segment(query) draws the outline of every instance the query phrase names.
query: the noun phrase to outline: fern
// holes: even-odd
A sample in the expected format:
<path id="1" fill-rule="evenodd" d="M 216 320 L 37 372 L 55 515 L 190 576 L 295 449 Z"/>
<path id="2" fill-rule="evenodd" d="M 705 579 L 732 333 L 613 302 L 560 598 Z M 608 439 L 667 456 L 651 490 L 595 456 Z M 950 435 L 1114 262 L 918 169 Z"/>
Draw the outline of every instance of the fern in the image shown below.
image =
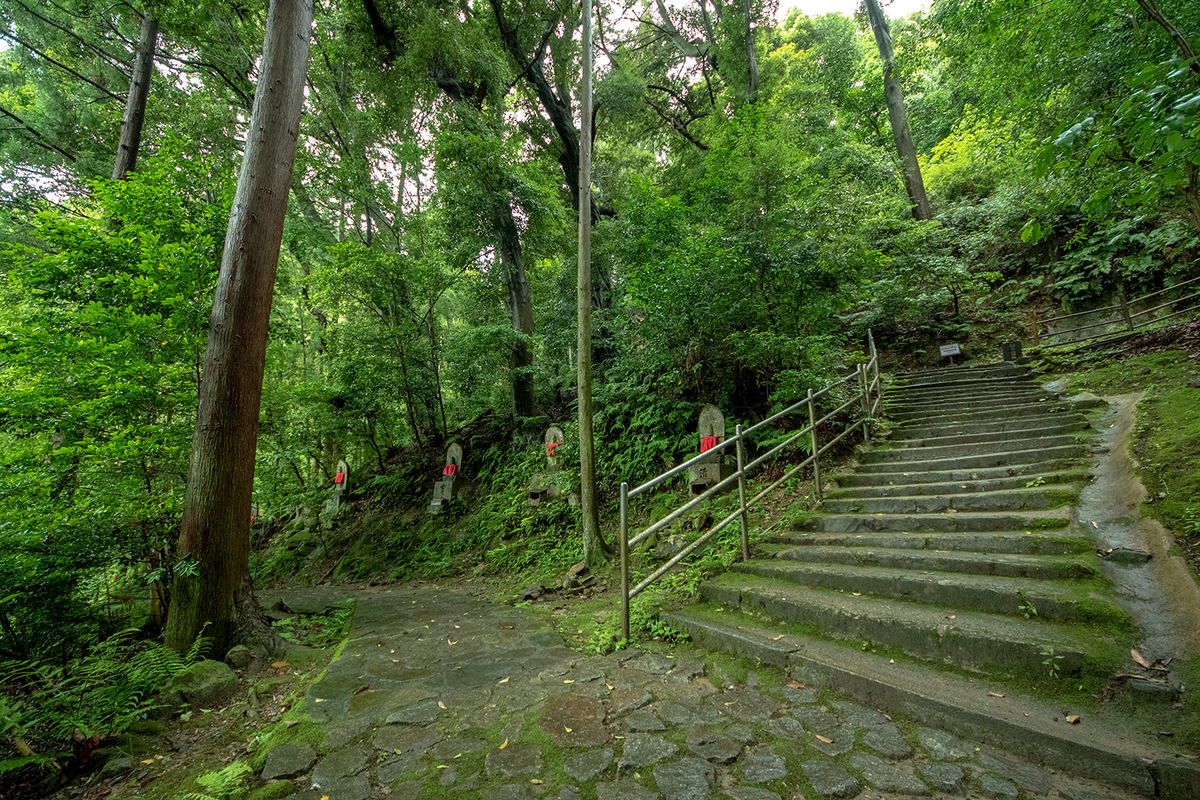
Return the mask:
<path id="1" fill-rule="evenodd" d="M 182 800 L 228 800 L 242 790 L 245 777 L 253 770 L 248 763 L 241 761 L 236 761 L 221 769 L 207 773 L 196 778 L 196 782 L 204 788 L 207 793 L 187 793 Z"/>

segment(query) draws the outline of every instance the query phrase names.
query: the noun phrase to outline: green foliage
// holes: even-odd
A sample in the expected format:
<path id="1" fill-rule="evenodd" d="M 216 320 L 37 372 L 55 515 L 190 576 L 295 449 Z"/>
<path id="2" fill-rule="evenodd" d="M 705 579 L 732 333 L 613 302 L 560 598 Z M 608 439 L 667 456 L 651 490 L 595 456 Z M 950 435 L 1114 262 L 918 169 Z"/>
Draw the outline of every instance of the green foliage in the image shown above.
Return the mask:
<path id="1" fill-rule="evenodd" d="M 199 637 L 187 654 L 181 655 L 159 643 L 139 640 L 137 630 L 126 630 L 98 643 L 86 655 L 63 666 L 11 661 L 4 663 L 0 683 L 0 714 L 9 734 L 33 737 L 45 743 L 51 752 L 67 748 L 75 732 L 103 739 L 120 733 L 158 707 L 154 696 L 173 676 L 201 658 L 210 644 L 207 638 Z"/>
<path id="2" fill-rule="evenodd" d="M 290 617 L 273 622 L 272 626 L 279 635 L 288 641 L 310 647 L 325 648 L 334 646 L 344 638 L 349 629 L 353 614 L 353 607 L 328 608 L 324 613 Z"/>
<path id="3" fill-rule="evenodd" d="M 203 793 L 189 793 L 184 796 L 184 800 L 232 800 L 243 792 L 247 777 L 254 771 L 247 761 L 234 761 L 222 769 L 209 772 L 196 778 L 196 782 L 204 789 Z"/>

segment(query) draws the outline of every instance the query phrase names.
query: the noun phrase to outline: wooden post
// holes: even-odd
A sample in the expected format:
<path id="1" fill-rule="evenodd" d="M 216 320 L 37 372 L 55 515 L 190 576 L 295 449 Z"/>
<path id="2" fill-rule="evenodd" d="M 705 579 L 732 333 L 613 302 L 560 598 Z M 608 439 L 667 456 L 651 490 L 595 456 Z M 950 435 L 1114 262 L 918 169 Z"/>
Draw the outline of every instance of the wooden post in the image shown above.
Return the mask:
<path id="1" fill-rule="evenodd" d="M 739 423 L 736 427 L 736 448 L 741 530 L 742 534 L 742 557 L 744 562 L 750 560 L 750 555 L 748 535 L 748 512 L 746 496 L 746 480 L 745 476 L 742 431 L 742 427 Z"/>
<path id="2" fill-rule="evenodd" d="M 1040 346 L 1040 334 L 1038 321 L 1036 311 L 1030 311 L 1031 331 L 1031 338 L 1033 346 Z"/>
<path id="3" fill-rule="evenodd" d="M 1128 329 L 1132 331 L 1136 329 L 1129 311 L 1127 300 L 1125 293 L 1122 290 L 1118 295 L 1118 299 L 1121 315 Z"/>
<path id="4" fill-rule="evenodd" d="M 883 388 L 880 376 L 880 367 L 877 347 L 873 338 L 873 332 L 869 328 L 868 333 L 868 339 L 873 366 L 874 373 L 873 380 L 876 383 L 879 400 L 879 411 L 881 419 L 887 416 L 882 399 Z"/>
<path id="5" fill-rule="evenodd" d="M 815 489 L 815 493 L 818 501 L 822 501 L 822 491 L 820 470 L 819 466 L 818 443 L 816 426 L 815 405 L 813 397 L 813 392 L 809 388 L 807 396 L 807 401 L 810 418 L 810 437 L 813 461 L 813 470 Z"/>

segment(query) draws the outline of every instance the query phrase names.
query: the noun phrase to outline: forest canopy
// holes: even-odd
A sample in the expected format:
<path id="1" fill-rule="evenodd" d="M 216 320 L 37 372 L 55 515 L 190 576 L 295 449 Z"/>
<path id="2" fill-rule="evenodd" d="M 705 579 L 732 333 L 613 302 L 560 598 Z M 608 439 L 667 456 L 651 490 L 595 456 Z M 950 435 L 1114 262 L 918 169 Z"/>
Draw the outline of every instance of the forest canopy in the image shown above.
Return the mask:
<path id="1" fill-rule="evenodd" d="M 592 204 L 579 209 L 581 5 L 563 0 L 351 0 L 317 4 L 295 169 L 271 314 L 253 493 L 264 516 L 319 504 L 343 458 L 386 493 L 399 490 L 394 464 L 439 465 L 445 443 L 482 421 L 527 440 L 560 423 L 574 448 L 576 219 L 592 221 L 596 427 L 600 492 L 652 475 L 691 446 L 697 407 L 711 401 L 739 419 L 760 419 L 857 362 L 868 328 L 882 348 L 918 355 L 940 341 L 1020 335 L 1028 308 L 1079 309 L 1195 275 L 1200 227 L 1200 6 L 1188 0 L 933 0 L 926 11 L 890 21 L 891 60 L 884 63 L 866 13 L 812 17 L 761 0 L 604 3 L 595 6 Z M 261 66 L 266 0 L 218 4 L 0 0 L 0 220 L 4 241 L 0 256 L 0 657 L 62 657 L 98 636 L 98 606 L 130 575 L 167 587 L 188 556 L 175 551 L 209 320 L 233 194 Z M 885 74 L 901 89 L 932 218 L 915 217 L 885 98 Z"/>

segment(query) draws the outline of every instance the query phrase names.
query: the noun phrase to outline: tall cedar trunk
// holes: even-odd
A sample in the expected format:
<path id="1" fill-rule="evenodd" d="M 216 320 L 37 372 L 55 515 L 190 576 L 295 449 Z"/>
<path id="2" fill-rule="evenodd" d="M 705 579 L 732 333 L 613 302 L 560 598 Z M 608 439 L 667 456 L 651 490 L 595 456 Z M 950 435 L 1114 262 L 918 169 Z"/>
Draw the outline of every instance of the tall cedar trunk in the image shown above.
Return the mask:
<path id="1" fill-rule="evenodd" d="M 270 636 L 254 597 L 249 571 L 249 526 L 256 443 L 270 311 L 303 104 L 314 0 L 272 0 L 268 13 L 261 70 L 247 134 L 245 152 L 231 212 L 211 318 L 179 542 L 180 553 L 197 561 L 197 573 L 176 578 L 166 633 L 166 643 L 177 651 L 185 651 L 208 622 L 217 658 L 234 642 Z"/>
<path id="2" fill-rule="evenodd" d="M 744 26 L 744 41 L 747 54 L 748 69 L 747 80 L 747 101 L 751 104 L 756 104 L 758 97 L 758 70 L 755 39 L 751 26 L 751 9 L 750 0 L 743 0 Z"/>
<path id="3" fill-rule="evenodd" d="M 592 569 L 605 562 L 609 552 L 599 530 L 598 505 L 592 406 L 591 277 L 591 215 L 584 210 L 591 207 L 590 175 L 591 171 L 591 127 L 586 122 L 591 119 L 592 101 L 592 73 L 591 0 L 583 0 L 581 118 L 584 122 L 580 135 L 578 186 L 579 190 L 579 214 L 577 290 L 578 402 L 581 469 L 581 504 L 585 563 Z"/>
<path id="4" fill-rule="evenodd" d="M 511 373 L 513 408 L 516 417 L 532 417 L 534 410 L 534 382 L 532 372 L 532 355 L 529 344 L 529 338 L 533 332 L 533 317 L 531 293 L 526 274 L 518 228 L 509 201 L 497 194 L 493 198 L 496 208 L 500 247 L 500 256 L 508 288 L 508 301 L 514 329 L 521 334 L 520 340 L 514 343 L 510 351 L 509 364 Z"/>
<path id="5" fill-rule="evenodd" d="M 914 218 L 922 220 L 932 219 L 932 210 L 926 194 L 915 150 L 908 125 L 903 92 L 894 70 L 894 56 L 888 23 L 876 0 L 865 0 L 869 21 L 874 33 L 883 63 L 885 97 L 894 139 L 898 153 L 903 164 L 905 185 L 910 199 Z"/>
<path id="6" fill-rule="evenodd" d="M 139 41 L 131 78 L 112 178 L 116 180 L 123 180 L 127 173 L 135 170 L 144 122 L 159 27 L 157 20 L 148 13 L 142 17 Z"/>

